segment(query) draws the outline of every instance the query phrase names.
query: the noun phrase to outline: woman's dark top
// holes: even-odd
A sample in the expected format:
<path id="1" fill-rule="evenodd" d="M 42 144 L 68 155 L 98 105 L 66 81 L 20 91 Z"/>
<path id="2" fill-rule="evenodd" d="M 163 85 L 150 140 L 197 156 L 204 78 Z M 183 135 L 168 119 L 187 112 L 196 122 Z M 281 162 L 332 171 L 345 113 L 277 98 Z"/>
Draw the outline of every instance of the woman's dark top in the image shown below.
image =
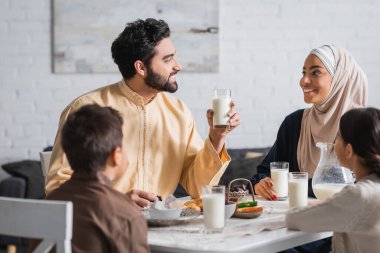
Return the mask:
<path id="1" fill-rule="evenodd" d="M 270 177 L 270 163 L 276 161 L 284 161 L 289 162 L 289 172 L 296 172 L 300 171 L 298 166 L 297 155 L 297 148 L 300 135 L 301 125 L 304 109 L 300 109 L 292 113 L 285 118 L 280 127 L 277 136 L 276 140 L 274 144 L 269 152 L 261 164 L 257 168 L 258 173 L 254 175 L 251 179 L 253 185 L 257 183 L 262 179 L 266 177 Z M 312 188 L 311 183 L 311 179 L 309 179 L 309 196 L 315 197 Z"/>

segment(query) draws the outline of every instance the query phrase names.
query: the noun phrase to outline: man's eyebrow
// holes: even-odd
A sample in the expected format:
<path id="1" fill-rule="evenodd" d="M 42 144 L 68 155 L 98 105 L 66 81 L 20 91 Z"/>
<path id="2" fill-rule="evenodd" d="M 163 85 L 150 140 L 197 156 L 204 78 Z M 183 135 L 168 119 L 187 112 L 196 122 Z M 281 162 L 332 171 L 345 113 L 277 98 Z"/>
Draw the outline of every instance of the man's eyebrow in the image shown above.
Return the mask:
<path id="1" fill-rule="evenodd" d="M 168 58 L 172 57 L 176 54 L 176 50 L 175 49 L 174 53 L 166 55 L 162 58 L 164 60 Z"/>
<path id="2" fill-rule="evenodd" d="M 164 60 L 174 56 L 174 52 L 173 54 L 165 55 L 162 59 Z"/>

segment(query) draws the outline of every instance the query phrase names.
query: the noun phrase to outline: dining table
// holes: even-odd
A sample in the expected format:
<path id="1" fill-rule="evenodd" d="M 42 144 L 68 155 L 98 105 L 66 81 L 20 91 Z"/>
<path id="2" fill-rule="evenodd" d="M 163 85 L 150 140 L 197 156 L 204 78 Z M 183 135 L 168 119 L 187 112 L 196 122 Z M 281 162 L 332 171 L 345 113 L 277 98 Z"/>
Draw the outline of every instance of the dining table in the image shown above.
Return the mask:
<path id="1" fill-rule="evenodd" d="M 269 201 L 265 200 L 259 196 L 255 196 L 259 205 L 264 207 L 264 211 L 259 217 L 250 219 L 244 219 L 232 217 L 226 220 L 223 232 L 210 234 L 204 232 L 203 225 L 203 216 L 201 215 L 177 222 L 173 221 L 168 221 L 168 223 L 157 224 L 148 222 L 148 224 L 153 225 L 148 227 L 148 242 L 151 252 L 156 253 L 168 253 L 172 252 L 181 253 L 229 253 L 258 252 L 262 253 L 269 252 L 277 252 L 315 241 L 332 236 L 332 232 L 310 233 L 294 230 L 290 230 L 285 227 L 285 216 L 289 209 L 289 203 L 287 200 L 283 201 Z M 313 204 L 313 199 L 308 201 Z"/>

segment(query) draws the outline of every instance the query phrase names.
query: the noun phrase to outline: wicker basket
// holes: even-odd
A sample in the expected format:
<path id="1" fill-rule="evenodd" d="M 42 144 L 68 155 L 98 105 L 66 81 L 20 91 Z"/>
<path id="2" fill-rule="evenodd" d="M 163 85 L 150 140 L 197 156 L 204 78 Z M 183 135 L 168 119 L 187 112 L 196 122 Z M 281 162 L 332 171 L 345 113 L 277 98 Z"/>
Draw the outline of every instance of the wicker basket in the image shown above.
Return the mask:
<path id="1" fill-rule="evenodd" d="M 248 179 L 242 178 L 238 178 L 233 180 L 228 184 L 227 192 L 226 190 L 227 198 L 226 197 L 228 203 L 230 201 L 238 202 L 243 201 L 246 197 L 250 195 L 249 191 L 246 186 L 249 185 L 252 195 L 252 200 L 255 200 L 254 195 L 252 184 Z M 237 181 L 244 181 L 248 184 L 241 184 L 240 187 L 239 187 L 235 185 Z"/>

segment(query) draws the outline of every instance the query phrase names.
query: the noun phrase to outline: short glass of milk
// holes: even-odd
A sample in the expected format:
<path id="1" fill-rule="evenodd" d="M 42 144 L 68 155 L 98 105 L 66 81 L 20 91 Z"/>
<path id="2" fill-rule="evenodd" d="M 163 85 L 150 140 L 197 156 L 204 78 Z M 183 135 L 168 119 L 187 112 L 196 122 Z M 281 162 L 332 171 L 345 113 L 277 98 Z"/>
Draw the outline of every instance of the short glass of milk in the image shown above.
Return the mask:
<path id="1" fill-rule="evenodd" d="M 308 173 L 306 172 L 290 172 L 288 175 L 288 187 L 289 207 L 292 208 L 307 206 L 308 194 Z"/>
<path id="2" fill-rule="evenodd" d="M 231 98 L 231 90 L 229 89 L 215 89 L 214 92 L 214 96 L 212 100 L 213 118 L 213 127 L 216 128 L 227 128 L 229 125 L 229 118 L 228 114 L 230 110 Z"/>
<path id="3" fill-rule="evenodd" d="M 288 194 L 288 181 L 289 163 L 287 162 L 271 162 L 270 165 L 271 179 L 273 183 L 274 192 L 276 193 L 278 201 L 279 200 L 287 200 Z"/>
<path id="4" fill-rule="evenodd" d="M 224 228 L 225 216 L 225 185 L 218 185 L 214 186 L 210 185 L 204 185 L 201 189 L 203 206 L 204 224 L 204 233 L 218 233 L 222 232 Z"/>

